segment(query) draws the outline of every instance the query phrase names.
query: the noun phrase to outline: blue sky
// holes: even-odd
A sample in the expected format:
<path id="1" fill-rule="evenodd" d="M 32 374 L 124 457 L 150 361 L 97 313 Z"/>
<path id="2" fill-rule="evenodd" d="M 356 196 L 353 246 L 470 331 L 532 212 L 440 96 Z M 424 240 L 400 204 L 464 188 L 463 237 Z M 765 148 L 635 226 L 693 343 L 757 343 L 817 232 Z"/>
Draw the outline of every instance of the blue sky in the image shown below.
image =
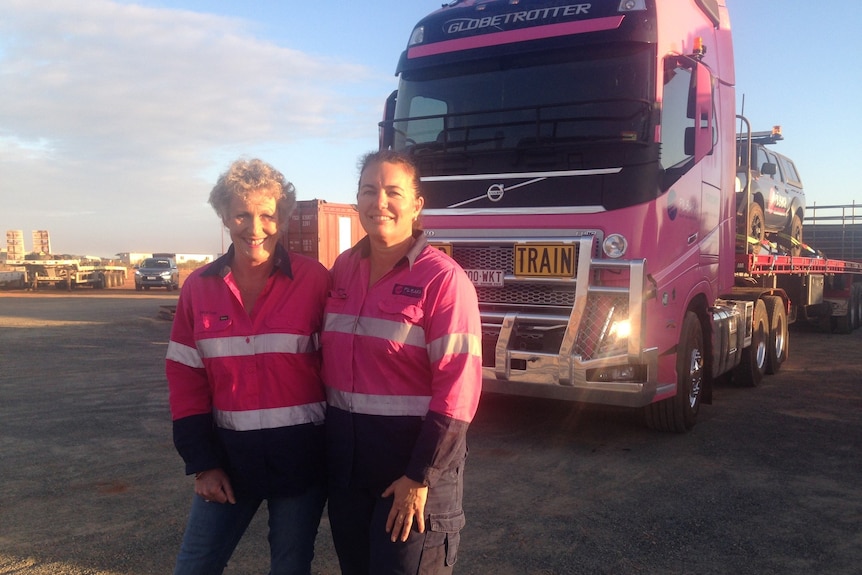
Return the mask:
<path id="1" fill-rule="evenodd" d="M 0 230 L 23 229 L 28 251 L 30 230 L 49 229 L 54 252 L 108 256 L 121 252 L 217 253 L 221 247 L 221 225 L 205 200 L 217 176 L 238 156 L 258 156 L 276 166 L 297 186 L 298 198 L 350 203 L 354 198 L 357 157 L 375 147 L 383 100 L 396 86 L 394 67 L 416 20 L 440 6 L 440 0 L 397 0 L 310 2 L 238 2 L 223 0 L 147 0 L 135 2 L 100 0 L 0 0 L 0 209 Z M 795 159 L 811 204 L 862 202 L 862 191 L 852 175 L 862 149 L 854 129 L 862 124 L 857 95 L 862 87 L 862 69 L 853 53 L 862 4 L 834 0 L 827 6 L 800 1 L 727 0 L 734 29 L 739 111 L 745 95 L 745 112 L 757 131 L 781 123 L 786 138 L 775 149 Z"/>

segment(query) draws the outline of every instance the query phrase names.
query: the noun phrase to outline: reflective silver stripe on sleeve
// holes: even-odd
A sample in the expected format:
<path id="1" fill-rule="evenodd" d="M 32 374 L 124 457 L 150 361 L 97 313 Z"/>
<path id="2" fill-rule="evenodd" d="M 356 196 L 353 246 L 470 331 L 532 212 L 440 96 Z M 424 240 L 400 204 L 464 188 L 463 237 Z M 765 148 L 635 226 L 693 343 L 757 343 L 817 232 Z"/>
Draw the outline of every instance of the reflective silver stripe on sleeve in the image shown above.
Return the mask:
<path id="1" fill-rule="evenodd" d="M 351 413 L 382 416 L 425 416 L 428 412 L 431 400 L 431 396 L 397 396 L 354 393 L 327 387 L 327 400 L 330 405 Z"/>
<path id="2" fill-rule="evenodd" d="M 190 347 L 171 340 L 168 345 L 166 359 L 174 361 L 183 365 L 194 368 L 202 368 L 204 367 L 200 353 L 196 348 Z"/>
<path id="3" fill-rule="evenodd" d="M 267 353 L 308 353 L 315 350 L 313 337 L 309 336 L 290 334 L 265 334 L 256 335 L 201 339 L 196 342 L 202 356 L 206 358 L 246 356 Z"/>
<path id="4" fill-rule="evenodd" d="M 221 428 L 237 431 L 248 431 L 286 427 L 310 423 L 318 424 L 323 423 L 325 416 L 325 402 L 318 402 L 299 406 L 243 411 L 230 411 L 214 410 L 214 419 L 217 426 Z"/>
<path id="5" fill-rule="evenodd" d="M 408 345 L 425 347 L 425 332 L 420 326 L 378 318 L 360 317 L 344 314 L 335 314 L 331 313 L 326 315 L 325 327 L 326 331 L 376 337 Z"/>
<path id="6" fill-rule="evenodd" d="M 430 361 L 435 362 L 447 355 L 469 354 L 481 357 L 481 342 L 479 338 L 473 334 L 461 333 L 448 334 L 432 342 L 428 346 L 428 352 Z"/>

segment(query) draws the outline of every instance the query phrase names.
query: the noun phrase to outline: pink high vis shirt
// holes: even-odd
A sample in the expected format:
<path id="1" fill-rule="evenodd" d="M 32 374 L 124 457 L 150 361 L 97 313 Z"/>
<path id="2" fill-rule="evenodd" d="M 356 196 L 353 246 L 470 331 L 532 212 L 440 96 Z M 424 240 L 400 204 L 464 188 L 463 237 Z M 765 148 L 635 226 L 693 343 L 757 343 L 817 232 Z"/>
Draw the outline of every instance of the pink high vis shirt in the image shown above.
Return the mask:
<path id="1" fill-rule="evenodd" d="M 322 448 L 322 425 L 325 418 L 325 396 L 320 375 L 319 333 L 321 329 L 323 308 L 330 282 L 326 268 L 312 259 L 277 249 L 276 266 L 250 315 L 243 308 L 237 287 L 227 267 L 232 251 L 207 267 L 192 273 L 183 286 L 167 351 L 166 364 L 175 442 L 189 473 L 220 467 L 240 476 L 230 478 L 246 485 L 275 485 L 274 494 L 284 493 L 283 487 L 294 482 L 291 478 L 266 478 L 272 469 L 297 468 L 300 476 L 306 473 L 302 466 L 323 468 L 315 462 L 323 460 Z M 277 459 L 299 459 L 289 465 Z"/>
<path id="2" fill-rule="evenodd" d="M 429 485 L 451 462 L 454 451 L 460 452 L 467 426 L 475 415 L 481 392 L 481 326 L 475 289 L 464 272 L 451 258 L 427 244 L 423 235 L 417 235 L 416 244 L 395 268 L 369 288 L 368 238 L 339 256 L 332 269 L 332 286 L 327 303 L 322 339 L 323 375 L 329 407 L 327 419 L 331 470 L 340 468 L 364 486 L 393 480 L 404 474 Z"/>

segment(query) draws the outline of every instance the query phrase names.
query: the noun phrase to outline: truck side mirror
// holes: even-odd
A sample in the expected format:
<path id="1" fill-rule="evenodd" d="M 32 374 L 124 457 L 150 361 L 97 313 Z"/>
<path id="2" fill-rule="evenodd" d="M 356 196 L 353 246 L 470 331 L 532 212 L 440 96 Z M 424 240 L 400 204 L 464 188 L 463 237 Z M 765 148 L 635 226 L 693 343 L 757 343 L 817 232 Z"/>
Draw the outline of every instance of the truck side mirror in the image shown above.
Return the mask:
<path id="1" fill-rule="evenodd" d="M 386 100 L 384 108 L 384 115 L 383 120 L 379 125 L 379 150 L 390 149 L 394 146 L 394 127 L 393 123 L 398 91 L 394 90 Z"/>
<path id="2" fill-rule="evenodd" d="M 694 126 L 686 129 L 685 136 L 685 149 L 687 154 L 694 156 L 695 162 L 699 161 L 705 156 L 712 153 L 714 123 L 712 78 L 709 69 L 701 62 L 697 62 L 692 77 L 693 86 L 690 92 L 689 112 L 693 112 L 690 116 L 694 121 Z"/>
<path id="3" fill-rule="evenodd" d="M 774 176 L 777 172 L 777 165 L 774 163 L 767 162 L 762 165 L 761 170 L 761 174 L 765 175 Z"/>

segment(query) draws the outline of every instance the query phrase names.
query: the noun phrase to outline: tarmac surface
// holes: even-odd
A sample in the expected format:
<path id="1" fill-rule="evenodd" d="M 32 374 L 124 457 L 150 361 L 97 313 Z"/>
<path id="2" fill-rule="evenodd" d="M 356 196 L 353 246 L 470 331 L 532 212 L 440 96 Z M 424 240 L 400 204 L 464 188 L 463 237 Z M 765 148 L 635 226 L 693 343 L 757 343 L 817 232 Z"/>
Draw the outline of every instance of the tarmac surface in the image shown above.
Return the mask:
<path id="1" fill-rule="evenodd" d="M 703 405 L 697 426 L 685 435 L 664 434 L 647 430 L 632 411 L 486 394 L 471 430 L 465 504 L 467 516 L 456 573 L 481 575 L 646 574 L 859 574 L 862 556 L 862 331 L 840 335 L 795 328 L 791 333 L 791 357 L 779 372 L 752 390 L 723 384 L 715 390 L 714 405 Z M 81 289 L 71 293 L 0 291 L 0 574 L 143 575 L 171 573 L 193 489 L 173 446 L 163 362 L 171 323 L 159 317 L 160 307 L 176 302 L 176 293 Z M 260 511 L 227 569 L 228 574 L 267 573 L 266 510 Z M 339 573 L 325 515 L 320 528 L 313 574 Z"/>

